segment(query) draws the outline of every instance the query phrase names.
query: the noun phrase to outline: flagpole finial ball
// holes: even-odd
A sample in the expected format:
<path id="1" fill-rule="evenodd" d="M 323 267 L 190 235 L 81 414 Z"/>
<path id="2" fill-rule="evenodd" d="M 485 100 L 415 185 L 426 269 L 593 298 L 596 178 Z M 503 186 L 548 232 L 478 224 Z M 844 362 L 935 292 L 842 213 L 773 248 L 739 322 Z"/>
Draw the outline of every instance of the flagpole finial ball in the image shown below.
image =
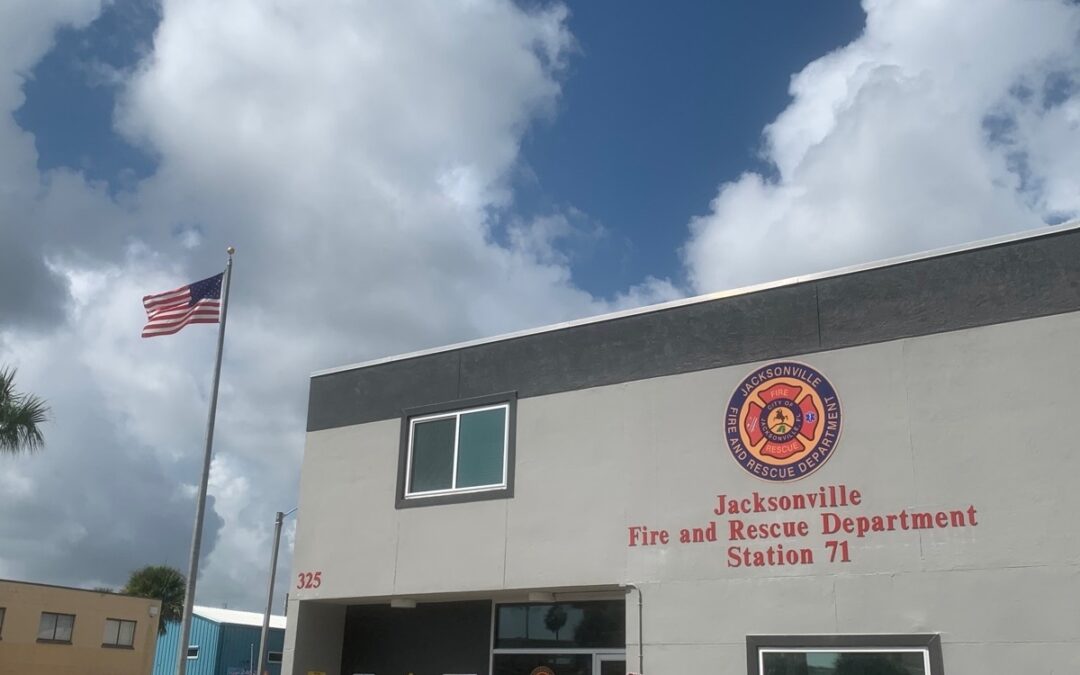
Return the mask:
<path id="1" fill-rule="evenodd" d="M 236 251 L 235 247 L 231 246 L 228 246 L 226 250 L 229 255 L 233 255 Z"/>

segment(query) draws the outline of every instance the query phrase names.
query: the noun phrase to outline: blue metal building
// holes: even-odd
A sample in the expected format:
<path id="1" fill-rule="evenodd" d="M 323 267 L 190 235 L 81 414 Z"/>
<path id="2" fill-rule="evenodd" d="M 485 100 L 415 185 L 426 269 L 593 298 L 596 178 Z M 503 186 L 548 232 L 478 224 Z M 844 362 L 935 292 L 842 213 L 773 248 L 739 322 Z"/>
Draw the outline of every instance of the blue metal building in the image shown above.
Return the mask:
<path id="1" fill-rule="evenodd" d="M 193 613 L 186 672 L 190 675 L 253 675 L 257 666 L 260 634 L 263 615 L 258 613 L 196 606 Z M 165 633 L 158 638 L 153 675 L 175 675 L 180 629 L 180 622 L 167 622 Z M 282 649 L 286 619 L 282 616 L 271 616 L 268 643 L 269 660 L 266 672 L 270 675 L 280 675 Z"/>

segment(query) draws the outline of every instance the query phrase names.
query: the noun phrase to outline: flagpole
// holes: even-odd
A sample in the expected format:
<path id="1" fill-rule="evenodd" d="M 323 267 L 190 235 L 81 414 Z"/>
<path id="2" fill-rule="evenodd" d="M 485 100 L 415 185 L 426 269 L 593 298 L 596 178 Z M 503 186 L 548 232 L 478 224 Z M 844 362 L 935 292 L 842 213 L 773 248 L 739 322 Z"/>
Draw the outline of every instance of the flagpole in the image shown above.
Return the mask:
<path id="1" fill-rule="evenodd" d="M 234 248 L 230 245 L 227 249 L 228 258 L 224 274 L 222 293 L 222 307 L 217 344 L 217 349 L 210 401 L 205 442 L 205 450 L 188 571 L 184 608 L 178 647 L 177 675 L 185 675 L 192 615 L 196 586 L 209 473 L 211 464 L 213 441 L 223 347 L 226 323 Z"/>

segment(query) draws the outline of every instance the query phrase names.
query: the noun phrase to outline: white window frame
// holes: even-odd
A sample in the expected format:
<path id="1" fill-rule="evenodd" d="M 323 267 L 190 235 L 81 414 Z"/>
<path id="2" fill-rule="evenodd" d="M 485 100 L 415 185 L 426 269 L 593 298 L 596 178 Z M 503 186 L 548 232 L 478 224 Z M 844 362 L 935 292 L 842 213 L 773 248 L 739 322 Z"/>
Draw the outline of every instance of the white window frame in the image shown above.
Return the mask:
<path id="1" fill-rule="evenodd" d="M 283 659 L 283 652 L 279 651 L 269 651 L 267 655 L 267 663 L 281 663 Z"/>
<path id="2" fill-rule="evenodd" d="M 764 675 L 764 660 L 767 653 L 874 653 L 886 654 L 895 653 L 921 653 L 923 657 L 923 668 L 926 675 L 932 674 L 929 648 L 923 647 L 848 647 L 839 646 L 835 647 L 762 647 L 758 649 L 758 675 Z"/>
<path id="3" fill-rule="evenodd" d="M 409 419 L 409 426 L 405 474 L 404 499 L 408 500 L 450 495 L 466 494 L 507 489 L 508 480 L 510 417 L 511 411 L 509 402 L 495 404 L 417 416 Z M 499 409 L 503 409 L 504 415 L 501 482 L 479 486 L 472 486 L 460 488 L 456 487 L 457 482 L 460 428 L 462 415 Z M 414 440 L 416 424 L 440 419 L 455 419 L 455 425 L 451 484 L 450 488 L 415 492 L 411 490 Z"/>
<path id="4" fill-rule="evenodd" d="M 934 633 L 900 634 L 861 634 L 752 635 L 746 635 L 747 655 L 747 675 L 761 675 L 764 671 L 764 661 L 766 653 L 791 653 L 795 654 L 820 653 L 921 653 L 925 675 L 944 675 L 945 671 L 942 655 L 940 634 Z"/>
<path id="5" fill-rule="evenodd" d="M 189 644 L 187 650 L 187 654 L 186 658 L 189 660 L 195 660 L 199 659 L 200 649 L 199 645 L 195 645 Z M 192 655 L 191 652 L 194 648 L 196 654 Z"/>

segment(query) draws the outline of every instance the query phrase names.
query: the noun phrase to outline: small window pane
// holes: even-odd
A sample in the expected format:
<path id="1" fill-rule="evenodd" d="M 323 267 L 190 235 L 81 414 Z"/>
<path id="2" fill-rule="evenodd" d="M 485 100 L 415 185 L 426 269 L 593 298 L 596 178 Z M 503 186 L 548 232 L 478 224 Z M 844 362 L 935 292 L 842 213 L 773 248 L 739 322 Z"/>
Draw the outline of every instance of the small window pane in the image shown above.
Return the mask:
<path id="1" fill-rule="evenodd" d="M 416 423 L 413 428 L 412 473 L 410 484 L 410 492 L 422 492 L 452 488 L 453 456 L 456 421 L 454 417 L 446 418 Z"/>
<path id="2" fill-rule="evenodd" d="M 764 652 L 763 657 L 763 675 L 926 675 L 923 651 L 901 652 Z"/>
<path id="3" fill-rule="evenodd" d="M 42 613 L 39 624 L 38 639 L 49 640 L 54 639 L 56 628 L 56 623 L 57 615 L 52 613 Z"/>
<path id="4" fill-rule="evenodd" d="M 112 619 L 107 619 L 105 623 L 103 639 L 103 644 L 116 645 L 118 641 L 120 629 L 120 622 Z"/>
<path id="5" fill-rule="evenodd" d="M 270 663 L 281 663 L 282 659 L 282 652 L 268 652 L 267 661 Z"/>
<path id="6" fill-rule="evenodd" d="M 132 621 L 121 621 L 120 626 L 118 644 L 122 646 L 133 646 L 136 622 Z"/>
<path id="7" fill-rule="evenodd" d="M 70 615 L 58 615 L 56 621 L 56 633 L 54 639 L 64 641 L 71 641 L 74 620 L 74 616 Z"/>
<path id="8" fill-rule="evenodd" d="M 199 654 L 199 645 L 189 645 L 187 652 L 187 659 L 197 659 Z"/>
<path id="9" fill-rule="evenodd" d="M 0 637 L 2 637 L 3 626 L 5 615 L 6 609 L 0 606 Z"/>
<path id="10" fill-rule="evenodd" d="M 503 478 L 503 462 L 505 442 L 506 408 L 479 411 L 461 415 L 459 438 L 457 488 L 463 488 L 502 484 Z"/>

